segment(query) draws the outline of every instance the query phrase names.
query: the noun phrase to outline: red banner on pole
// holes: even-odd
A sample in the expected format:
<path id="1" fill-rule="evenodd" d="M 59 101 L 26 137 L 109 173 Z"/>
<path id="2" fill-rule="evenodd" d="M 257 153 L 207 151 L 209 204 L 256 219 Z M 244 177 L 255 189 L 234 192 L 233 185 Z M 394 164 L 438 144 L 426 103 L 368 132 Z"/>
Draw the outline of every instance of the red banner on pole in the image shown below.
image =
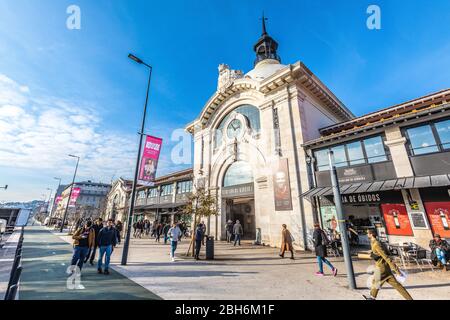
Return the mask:
<path id="1" fill-rule="evenodd" d="M 73 188 L 70 200 L 69 207 L 74 207 L 76 206 L 76 202 L 78 198 L 81 191 L 81 188 Z"/>
<path id="2" fill-rule="evenodd" d="M 139 175 L 139 179 L 141 184 L 152 184 L 155 180 L 156 173 L 160 154 L 162 144 L 162 140 L 163 139 L 151 136 L 147 136 L 142 155 Z"/>

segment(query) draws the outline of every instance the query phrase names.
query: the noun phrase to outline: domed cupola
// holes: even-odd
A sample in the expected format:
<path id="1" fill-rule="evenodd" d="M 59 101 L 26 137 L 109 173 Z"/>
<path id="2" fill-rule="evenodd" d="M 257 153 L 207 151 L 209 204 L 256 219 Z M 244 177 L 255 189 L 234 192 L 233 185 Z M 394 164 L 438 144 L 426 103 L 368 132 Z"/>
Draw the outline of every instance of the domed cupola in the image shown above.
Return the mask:
<path id="1" fill-rule="evenodd" d="M 265 21 L 268 20 L 266 19 L 263 12 L 262 23 L 262 35 L 261 37 L 254 46 L 254 50 L 256 53 L 256 59 L 254 63 L 255 67 L 259 63 L 265 60 L 271 60 L 278 61 L 278 63 L 281 63 L 281 60 L 277 53 L 278 44 L 273 38 L 269 36 L 266 29 L 266 25 Z"/>

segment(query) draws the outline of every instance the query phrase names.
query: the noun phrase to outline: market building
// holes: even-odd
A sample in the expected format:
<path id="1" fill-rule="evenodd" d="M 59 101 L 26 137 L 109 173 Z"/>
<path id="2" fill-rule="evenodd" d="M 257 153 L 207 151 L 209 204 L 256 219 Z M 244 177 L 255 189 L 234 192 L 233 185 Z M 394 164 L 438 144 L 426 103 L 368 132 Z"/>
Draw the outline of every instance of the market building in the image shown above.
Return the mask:
<path id="1" fill-rule="evenodd" d="M 264 18 L 261 37 L 254 46 L 256 57 L 253 70 L 247 73 L 230 69 L 228 65 L 220 64 L 217 90 L 206 103 L 197 119 L 187 126 L 186 130 L 194 136 L 194 185 L 206 187 L 217 199 L 220 214 L 208 221 L 209 233 L 219 239 L 225 239 L 225 225 L 228 220 L 239 220 L 243 223 L 244 239 L 259 239 L 265 244 L 279 246 L 281 241 L 281 224 L 287 224 L 293 235 L 297 247 L 303 247 L 307 240 L 308 230 L 313 224 L 312 204 L 300 197 L 308 188 L 308 169 L 302 145 L 306 142 L 320 137 L 319 128 L 353 119 L 355 115 L 301 62 L 283 65 L 277 53 L 278 43 L 268 34 Z"/>
<path id="2" fill-rule="evenodd" d="M 320 128 L 321 137 L 307 142 L 303 145 L 311 164 L 310 190 L 302 196 L 313 204 L 313 212 L 325 228 L 331 228 L 336 218 L 330 179 L 328 151 L 334 152 L 345 217 L 351 220 L 360 234 L 360 238 L 364 241 L 367 228 L 376 228 L 381 236 L 391 243 L 412 242 L 427 248 L 434 232 L 450 239 L 450 90 L 444 90 L 426 96 L 334 125 Z"/>

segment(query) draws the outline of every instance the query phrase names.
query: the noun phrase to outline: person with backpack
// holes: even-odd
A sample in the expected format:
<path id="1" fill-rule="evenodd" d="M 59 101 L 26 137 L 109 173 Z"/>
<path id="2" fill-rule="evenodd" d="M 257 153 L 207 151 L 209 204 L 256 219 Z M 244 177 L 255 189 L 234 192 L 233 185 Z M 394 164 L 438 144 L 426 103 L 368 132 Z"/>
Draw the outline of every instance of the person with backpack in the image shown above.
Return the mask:
<path id="1" fill-rule="evenodd" d="M 377 239 L 376 230 L 372 229 L 368 229 L 368 236 L 371 243 L 371 257 L 375 262 L 375 269 L 373 279 L 372 286 L 369 297 L 365 296 L 363 297 L 367 300 L 375 300 L 382 285 L 387 282 L 393 287 L 407 300 L 412 300 L 412 298 L 406 290 L 398 281 L 394 276 L 393 272 L 399 275 L 402 275 L 398 267 L 389 257 L 387 251 Z"/>
<path id="2" fill-rule="evenodd" d="M 323 263 L 330 267 L 333 273 L 333 276 L 336 276 L 338 271 L 326 258 L 327 256 L 327 246 L 330 242 L 327 236 L 318 223 L 314 224 L 313 240 L 315 249 L 315 253 L 317 258 L 319 269 L 318 273 L 317 271 L 315 276 L 324 276 Z"/>
<path id="3" fill-rule="evenodd" d="M 290 251 L 291 253 L 291 260 L 295 260 L 294 256 L 293 243 L 293 239 L 292 235 L 288 229 L 286 224 L 282 224 L 282 238 L 281 251 L 279 255 L 282 258 L 284 258 L 285 251 Z"/>

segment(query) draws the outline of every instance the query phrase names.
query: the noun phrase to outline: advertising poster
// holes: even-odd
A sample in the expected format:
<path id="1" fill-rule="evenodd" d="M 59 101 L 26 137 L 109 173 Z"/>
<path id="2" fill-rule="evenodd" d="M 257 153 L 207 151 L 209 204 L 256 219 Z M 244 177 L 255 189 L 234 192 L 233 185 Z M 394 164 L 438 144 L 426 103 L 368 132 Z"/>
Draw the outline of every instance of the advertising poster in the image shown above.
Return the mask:
<path id="1" fill-rule="evenodd" d="M 59 196 L 55 198 L 55 206 L 57 206 L 62 199 L 62 196 Z"/>
<path id="2" fill-rule="evenodd" d="M 407 213 L 406 206 L 402 204 L 382 204 L 381 206 L 384 218 L 386 225 L 386 230 L 388 235 L 409 236 L 413 236 L 413 233 L 410 221 Z"/>
<path id="3" fill-rule="evenodd" d="M 78 198 L 81 191 L 81 189 L 79 188 L 73 188 L 70 200 L 69 207 L 74 207 L 76 206 L 76 202 Z"/>
<path id="4" fill-rule="evenodd" d="M 273 180 L 274 190 L 275 210 L 277 211 L 288 211 L 292 210 L 292 202 L 291 193 L 289 172 L 288 165 L 288 159 L 284 158 L 286 159 L 281 159 L 275 163 L 273 170 Z"/>
<path id="5" fill-rule="evenodd" d="M 142 155 L 139 176 L 139 183 L 146 185 L 152 185 L 155 179 L 157 169 L 162 143 L 162 139 L 157 137 L 147 136 Z"/>
<path id="6" fill-rule="evenodd" d="M 450 239 L 450 202 L 425 202 L 424 204 L 429 221 L 431 225 L 432 230 L 434 234 L 439 234 L 443 238 Z"/>
<path id="7" fill-rule="evenodd" d="M 320 209 L 322 218 L 323 228 L 323 229 L 327 230 L 329 229 L 335 231 L 340 232 L 340 230 L 337 217 L 336 208 L 333 206 L 322 206 Z"/>

